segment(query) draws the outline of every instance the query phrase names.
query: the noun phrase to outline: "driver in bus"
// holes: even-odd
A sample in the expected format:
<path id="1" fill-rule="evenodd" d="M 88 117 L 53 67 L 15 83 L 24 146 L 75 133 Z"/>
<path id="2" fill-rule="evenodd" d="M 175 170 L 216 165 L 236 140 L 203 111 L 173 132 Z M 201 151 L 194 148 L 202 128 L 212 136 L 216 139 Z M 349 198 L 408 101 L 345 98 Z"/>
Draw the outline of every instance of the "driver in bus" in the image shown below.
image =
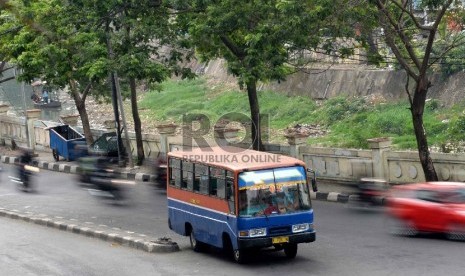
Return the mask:
<path id="1" fill-rule="evenodd" d="M 261 212 L 258 213 L 262 214 L 267 215 L 280 213 L 279 212 L 279 210 L 276 204 L 273 203 L 273 201 L 272 196 L 268 196 L 261 198 L 261 199 L 265 207 L 263 208 Z"/>

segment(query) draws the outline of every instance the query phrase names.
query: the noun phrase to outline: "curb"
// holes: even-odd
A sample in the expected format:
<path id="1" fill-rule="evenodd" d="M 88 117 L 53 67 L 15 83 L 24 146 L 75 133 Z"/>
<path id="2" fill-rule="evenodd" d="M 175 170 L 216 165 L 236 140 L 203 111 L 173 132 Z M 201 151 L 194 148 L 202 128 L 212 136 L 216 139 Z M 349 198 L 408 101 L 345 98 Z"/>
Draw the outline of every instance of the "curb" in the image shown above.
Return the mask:
<path id="1" fill-rule="evenodd" d="M 116 228 L 111 228 L 105 225 L 96 225 L 89 222 L 81 223 L 76 220 L 69 220 L 59 217 L 50 218 L 44 215 L 35 215 L 32 213 L 23 213 L 16 210 L 9 210 L 4 208 L 0 208 L 0 217 L 5 217 L 39 225 L 88 237 L 95 238 L 108 242 L 114 243 L 150 253 L 168 253 L 180 251 L 178 244 L 165 237 L 154 240 L 148 239 L 147 236 Z"/>
<path id="2" fill-rule="evenodd" d="M 54 162 L 48 162 L 35 159 L 32 164 L 40 169 L 43 169 L 52 171 L 68 173 L 75 174 L 79 173 L 79 165 L 73 165 Z M 129 180 L 135 180 L 143 182 L 149 182 L 156 178 L 157 176 L 143 173 L 119 172 L 118 174 L 121 178 Z M 13 164 L 18 162 L 18 158 L 10 156 L 0 156 L 1 161 L 6 164 Z"/>
<path id="3" fill-rule="evenodd" d="M 312 200 L 316 200 L 333 202 L 344 203 L 348 203 L 349 201 L 350 195 L 342 193 L 332 192 L 310 192 Z"/>

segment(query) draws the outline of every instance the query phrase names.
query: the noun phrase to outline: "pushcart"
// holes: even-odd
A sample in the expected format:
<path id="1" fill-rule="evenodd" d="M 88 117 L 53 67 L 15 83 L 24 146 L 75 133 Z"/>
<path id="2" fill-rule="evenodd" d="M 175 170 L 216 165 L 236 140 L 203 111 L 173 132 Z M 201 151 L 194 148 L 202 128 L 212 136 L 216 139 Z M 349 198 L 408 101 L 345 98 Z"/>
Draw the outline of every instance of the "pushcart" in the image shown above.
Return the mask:
<path id="1" fill-rule="evenodd" d="M 82 151 L 82 146 L 86 146 L 86 141 L 84 136 L 68 125 L 60 125 L 49 129 L 50 139 L 50 147 L 52 151 L 53 156 L 56 161 L 59 161 L 61 155 L 65 160 L 70 161 L 76 160 L 79 158 L 87 154 L 86 151 Z"/>

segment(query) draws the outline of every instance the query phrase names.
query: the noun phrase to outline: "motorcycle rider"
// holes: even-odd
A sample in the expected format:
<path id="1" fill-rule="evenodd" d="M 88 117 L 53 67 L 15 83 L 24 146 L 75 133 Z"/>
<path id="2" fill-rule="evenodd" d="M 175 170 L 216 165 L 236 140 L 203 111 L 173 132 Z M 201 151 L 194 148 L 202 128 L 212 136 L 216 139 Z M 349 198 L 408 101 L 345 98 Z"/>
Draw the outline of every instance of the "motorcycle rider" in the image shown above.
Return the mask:
<path id="1" fill-rule="evenodd" d="M 28 149 L 21 149 L 21 151 L 18 162 L 18 176 L 20 180 L 25 188 L 28 188 L 29 184 L 29 174 L 25 168 L 26 165 L 30 165 L 33 161 L 33 157 L 32 152 Z"/>
<path id="2" fill-rule="evenodd" d="M 383 203 L 382 198 L 385 194 L 388 188 L 388 184 L 384 179 L 366 178 L 362 178 L 357 186 L 357 193 L 358 198 L 357 203 L 363 206 L 381 206 Z"/>
<path id="3" fill-rule="evenodd" d="M 111 164 L 108 158 L 104 157 L 96 157 L 94 166 L 95 165 L 94 169 L 90 173 L 90 182 L 99 190 L 111 194 L 115 200 L 120 200 L 124 199 L 123 190 L 118 184 L 113 183 L 113 181 L 116 177 L 114 170 L 111 168 Z"/>

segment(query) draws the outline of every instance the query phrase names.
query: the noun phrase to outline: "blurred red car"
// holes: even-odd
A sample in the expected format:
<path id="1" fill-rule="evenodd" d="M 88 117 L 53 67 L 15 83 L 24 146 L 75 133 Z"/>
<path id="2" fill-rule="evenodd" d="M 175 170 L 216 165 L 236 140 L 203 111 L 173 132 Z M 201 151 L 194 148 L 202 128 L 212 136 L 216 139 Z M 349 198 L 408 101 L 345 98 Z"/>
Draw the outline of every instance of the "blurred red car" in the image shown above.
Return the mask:
<path id="1" fill-rule="evenodd" d="M 390 196 L 387 201 L 387 210 L 390 222 L 389 229 L 393 234 L 404 235 L 414 235 L 420 232 L 428 232 L 445 233 L 449 239 L 460 240 L 465 240 L 465 183 L 451 182 L 427 182 L 423 183 L 419 183 L 395 186 L 391 191 Z"/>

